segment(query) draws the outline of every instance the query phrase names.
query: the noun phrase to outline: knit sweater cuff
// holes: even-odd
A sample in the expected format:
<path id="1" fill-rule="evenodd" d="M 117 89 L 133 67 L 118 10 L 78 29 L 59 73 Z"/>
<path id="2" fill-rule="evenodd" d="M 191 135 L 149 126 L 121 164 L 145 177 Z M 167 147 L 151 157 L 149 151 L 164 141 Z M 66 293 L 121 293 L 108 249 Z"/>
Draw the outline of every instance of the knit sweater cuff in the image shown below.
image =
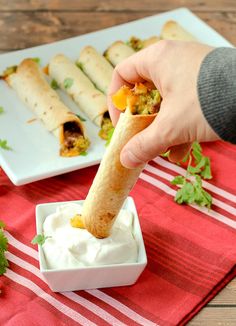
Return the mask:
<path id="1" fill-rule="evenodd" d="M 198 78 L 198 94 L 201 108 L 206 119 L 214 131 L 224 140 L 232 143 L 236 143 L 236 49 L 232 48 L 216 48 L 205 57 L 201 66 Z"/>

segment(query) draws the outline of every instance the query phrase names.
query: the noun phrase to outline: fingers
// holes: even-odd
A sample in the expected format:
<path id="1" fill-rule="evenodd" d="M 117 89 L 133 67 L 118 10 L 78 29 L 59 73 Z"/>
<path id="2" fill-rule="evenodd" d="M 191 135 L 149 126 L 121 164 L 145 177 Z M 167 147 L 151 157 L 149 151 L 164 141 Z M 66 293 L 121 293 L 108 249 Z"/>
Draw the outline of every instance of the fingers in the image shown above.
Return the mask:
<path id="1" fill-rule="evenodd" d="M 170 152 L 168 158 L 171 162 L 175 163 L 179 162 L 184 159 L 184 158 L 189 152 L 191 148 L 191 143 L 186 143 L 182 144 L 173 146 L 170 148 Z"/>
<path id="2" fill-rule="evenodd" d="M 124 147 L 121 153 L 120 159 L 123 166 L 127 168 L 135 168 L 144 163 L 154 158 L 158 155 L 162 153 L 166 152 L 170 144 L 167 138 L 165 137 L 163 128 L 159 122 L 157 118 L 153 122 L 153 123 L 141 132 L 134 136 Z"/>
<path id="3" fill-rule="evenodd" d="M 109 88 L 107 101 L 109 112 L 113 125 L 117 125 L 116 124 L 119 118 L 120 112 L 113 106 L 111 97 L 121 86 L 126 85 L 130 87 L 137 82 L 147 81 L 151 81 L 151 75 L 150 77 L 147 61 L 147 49 L 144 49 L 128 58 L 118 65 L 114 70 L 111 83 Z"/>
<path id="4" fill-rule="evenodd" d="M 112 76 L 112 79 L 108 93 L 107 102 L 108 107 L 109 111 L 110 117 L 114 126 L 117 124 L 119 118 L 120 112 L 120 111 L 116 109 L 113 105 L 112 100 L 112 96 L 118 89 L 124 85 L 130 86 L 130 84 L 125 81 L 119 74 L 119 72 L 115 69 Z"/>

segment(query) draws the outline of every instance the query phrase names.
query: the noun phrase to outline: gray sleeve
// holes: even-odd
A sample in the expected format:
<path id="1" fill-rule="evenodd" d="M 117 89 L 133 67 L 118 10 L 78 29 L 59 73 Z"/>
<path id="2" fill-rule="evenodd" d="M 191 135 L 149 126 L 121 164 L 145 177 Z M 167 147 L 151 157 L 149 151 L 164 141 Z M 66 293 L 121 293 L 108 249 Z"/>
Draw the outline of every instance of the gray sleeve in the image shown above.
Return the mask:
<path id="1" fill-rule="evenodd" d="M 201 66 L 198 78 L 198 94 L 201 108 L 206 119 L 214 131 L 224 140 L 232 143 L 236 143 L 236 48 L 216 48 L 205 57 Z"/>

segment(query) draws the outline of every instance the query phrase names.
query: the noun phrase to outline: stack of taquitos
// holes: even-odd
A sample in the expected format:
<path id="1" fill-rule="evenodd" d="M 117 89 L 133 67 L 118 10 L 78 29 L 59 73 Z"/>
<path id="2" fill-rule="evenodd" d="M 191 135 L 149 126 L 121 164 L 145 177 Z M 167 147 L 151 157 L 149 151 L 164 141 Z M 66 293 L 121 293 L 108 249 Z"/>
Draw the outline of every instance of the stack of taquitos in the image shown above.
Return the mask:
<path id="1" fill-rule="evenodd" d="M 161 97 L 157 90 L 152 90 L 141 84 L 137 84 L 132 91 L 125 86 L 113 97 L 113 101 L 116 107 L 125 112 L 121 114 L 110 144 L 106 151 L 92 185 L 83 206 L 82 215 L 82 220 L 87 230 L 98 238 L 103 238 L 108 236 L 115 219 L 128 195 L 138 178 L 140 173 L 143 169 L 144 165 L 135 169 L 128 169 L 122 166 L 120 162 L 120 153 L 125 144 L 136 134 L 150 125 L 155 118 L 160 105 Z"/>
<path id="2" fill-rule="evenodd" d="M 39 119 L 41 119 L 47 129 L 59 138 L 60 144 L 60 156 L 73 156 L 78 155 L 82 152 L 86 151 L 89 145 L 89 141 L 85 135 L 85 129 L 80 119 L 65 106 L 61 101 L 57 93 L 49 85 L 43 75 L 37 63 L 32 59 L 25 59 L 17 66 L 16 71 L 10 74 L 4 78 L 10 86 L 14 89 L 25 104 L 36 114 Z"/>

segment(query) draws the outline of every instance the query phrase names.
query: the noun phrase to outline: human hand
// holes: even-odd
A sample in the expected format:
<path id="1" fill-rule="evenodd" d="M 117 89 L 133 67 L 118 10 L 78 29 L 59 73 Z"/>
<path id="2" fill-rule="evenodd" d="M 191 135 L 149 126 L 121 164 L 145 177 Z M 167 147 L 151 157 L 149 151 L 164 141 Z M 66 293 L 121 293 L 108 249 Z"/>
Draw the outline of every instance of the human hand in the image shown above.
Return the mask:
<path id="1" fill-rule="evenodd" d="M 158 155 L 170 150 L 169 159 L 174 162 L 178 162 L 188 153 L 192 142 L 196 140 L 200 142 L 216 140 L 220 138 L 212 129 L 204 117 L 199 103 L 197 91 L 197 80 L 201 64 L 206 55 L 213 50 L 213 48 L 199 43 L 171 41 L 159 41 L 159 42 L 133 55 L 124 61 L 115 68 L 109 91 L 108 104 L 110 115 L 114 125 L 118 122 L 120 112 L 112 104 L 111 97 L 119 88 L 125 84 L 132 87 L 135 82 L 151 81 L 159 91 L 163 99 L 161 105 L 160 110 L 152 124 L 144 130 L 133 137 L 124 147 L 121 153 L 121 162 L 125 167 L 134 168 L 154 158 Z"/>

